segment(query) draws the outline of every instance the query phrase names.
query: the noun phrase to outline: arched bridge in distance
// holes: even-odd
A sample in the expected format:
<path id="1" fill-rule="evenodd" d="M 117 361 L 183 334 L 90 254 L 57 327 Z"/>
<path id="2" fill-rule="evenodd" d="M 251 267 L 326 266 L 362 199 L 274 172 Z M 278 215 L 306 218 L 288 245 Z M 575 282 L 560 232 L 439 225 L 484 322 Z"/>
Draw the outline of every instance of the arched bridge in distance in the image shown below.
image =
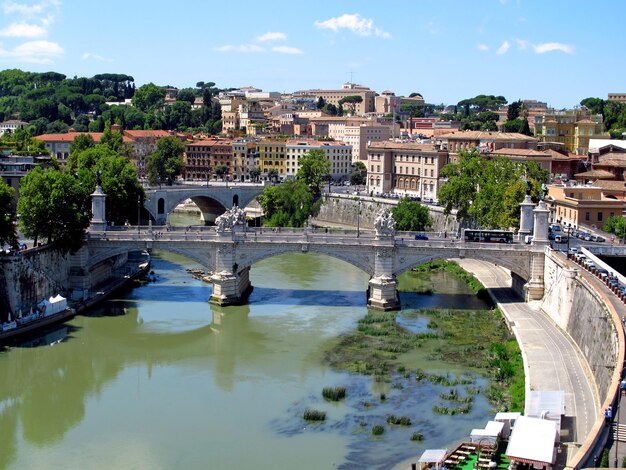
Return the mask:
<path id="1" fill-rule="evenodd" d="M 238 226 L 236 230 L 221 233 L 214 227 L 201 227 L 190 230 L 180 227 L 173 227 L 167 230 L 151 227 L 130 228 L 122 231 L 91 232 L 87 241 L 84 271 L 88 274 L 110 258 L 135 250 L 161 249 L 183 255 L 196 261 L 212 272 L 213 291 L 211 301 L 221 305 L 239 304 L 244 302 L 252 287 L 249 278 L 250 267 L 262 259 L 288 252 L 307 252 L 323 254 L 343 260 L 370 274 L 368 289 L 368 304 L 372 307 L 386 310 L 399 308 L 396 276 L 412 267 L 435 259 L 468 258 L 483 260 L 509 269 L 513 274 L 514 288 L 528 300 L 541 299 L 543 292 L 544 247 L 540 244 L 533 245 L 515 244 L 469 243 L 453 239 L 414 240 L 412 233 L 400 232 L 387 236 L 381 236 L 372 231 L 355 231 L 327 232 L 317 229 L 263 229 Z"/>
<path id="2" fill-rule="evenodd" d="M 216 217 L 235 205 L 244 208 L 264 191 L 264 183 L 234 183 L 211 182 L 207 185 L 187 185 L 165 186 L 158 188 L 151 188 L 145 189 L 146 198 L 143 203 L 143 207 L 150 217 L 157 225 L 163 225 L 168 222 L 169 214 L 181 203 L 188 199 L 192 200 L 198 207 L 205 222 L 213 222 Z"/>

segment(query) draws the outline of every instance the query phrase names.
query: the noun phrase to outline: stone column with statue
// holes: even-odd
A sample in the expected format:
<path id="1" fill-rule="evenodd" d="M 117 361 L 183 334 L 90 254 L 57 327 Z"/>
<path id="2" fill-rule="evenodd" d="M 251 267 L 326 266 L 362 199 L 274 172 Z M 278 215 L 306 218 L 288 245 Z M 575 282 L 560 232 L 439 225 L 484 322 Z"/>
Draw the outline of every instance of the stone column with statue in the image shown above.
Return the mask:
<path id="1" fill-rule="evenodd" d="M 391 212 L 387 209 L 382 209 L 378 214 L 375 220 L 376 241 L 382 242 L 375 248 L 374 276 L 370 280 L 368 284 L 368 305 L 372 308 L 383 310 L 394 310 L 400 308 L 399 296 L 397 289 L 397 280 L 393 274 L 394 250 L 395 221 Z"/>

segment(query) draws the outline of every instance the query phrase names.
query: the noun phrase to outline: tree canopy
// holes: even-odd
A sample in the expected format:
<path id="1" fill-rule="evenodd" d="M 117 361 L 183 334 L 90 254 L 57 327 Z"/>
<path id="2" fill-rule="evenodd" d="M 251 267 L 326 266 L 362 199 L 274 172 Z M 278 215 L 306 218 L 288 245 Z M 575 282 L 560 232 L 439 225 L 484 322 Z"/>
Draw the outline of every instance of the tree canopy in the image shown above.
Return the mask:
<path id="1" fill-rule="evenodd" d="M 626 137 L 623 135 L 626 131 L 626 103 L 623 103 L 615 101 L 604 100 L 599 98 L 586 98 L 581 101 L 580 104 L 588 108 L 593 114 L 600 114 L 603 116 L 604 128 L 605 131 L 609 132 L 612 138 L 624 139 Z"/>
<path id="2" fill-rule="evenodd" d="M 304 181 L 306 185 L 310 188 L 315 198 L 319 197 L 321 193 L 321 188 L 324 181 L 327 180 L 331 170 L 331 164 L 323 150 L 317 149 L 313 149 L 302 156 L 299 160 L 300 167 L 297 173 L 296 178 Z"/>
<path id="3" fill-rule="evenodd" d="M 403 198 L 392 210 L 392 214 L 395 221 L 395 226 L 396 230 L 405 231 L 424 231 L 429 230 L 432 226 L 432 219 L 429 212 L 428 207 L 425 206 L 408 198 Z"/>
<path id="4" fill-rule="evenodd" d="M 72 176 L 69 172 L 52 169 L 45 170 L 40 167 L 36 167 L 21 180 L 20 197 L 18 203 L 19 220 L 21 231 L 28 237 L 33 238 L 36 243 L 43 238 L 50 244 L 53 244 L 62 251 L 75 251 L 82 245 L 90 219 L 89 204 L 89 189 L 79 179 Z"/>
<path id="5" fill-rule="evenodd" d="M 163 138 L 158 140 L 156 150 L 148 156 L 147 162 L 148 180 L 151 185 L 162 184 L 172 185 L 176 177 L 182 173 L 182 157 L 184 149 L 184 144 L 177 138 L 172 136 Z"/>
<path id="6" fill-rule="evenodd" d="M 321 204 L 321 199 L 315 200 L 312 193 L 306 183 L 303 179 L 293 179 L 286 181 L 280 185 L 274 186 L 267 186 L 259 197 L 259 201 L 264 212 L 263 224 L 272 227 L 300 227 L 305 225 L 309 216 L 317 213 Z"/>
<path id="7" fill-rule="evenodd" d="M 15 227 L 15 220 L 16 222 L 15 211 L 13 205 L 13 189 L 1 180 L 0 181 L 0 246 L 6 244 L 13 247 L 17 242 Z"/>
<path id="8" fill-rule="evenodd" d="M 526 186 L 525 180 L 532 182 L 532 195 L 536 201 L 540 198 L 541 184 L 548 182 L 548 171 L 541 169 L 537 162 L 515 163 L 504 157 L 484 158 L 475 148 L 470 151 L 460 151 L 458 163 L 447 164 L 442 170 L 442 176 L 449 180 L 440 187 L 439 200 L 445 207 L 446 213 L 450 213 L 453 208 L 457 209 L 457 219 L 472 218 L 483 228 L 511 228 L 519 225 L 519 205 L 524 199 Z"/>
<path id="9" fill-rule="evenodd" d="M 366 184 L 366 180 L 367 170 L 365 165 L 362 161 L 358 161 L 352 164 L 352 171 L 350 175 L 350 183 L 353 185 L 362 185 Z"/>

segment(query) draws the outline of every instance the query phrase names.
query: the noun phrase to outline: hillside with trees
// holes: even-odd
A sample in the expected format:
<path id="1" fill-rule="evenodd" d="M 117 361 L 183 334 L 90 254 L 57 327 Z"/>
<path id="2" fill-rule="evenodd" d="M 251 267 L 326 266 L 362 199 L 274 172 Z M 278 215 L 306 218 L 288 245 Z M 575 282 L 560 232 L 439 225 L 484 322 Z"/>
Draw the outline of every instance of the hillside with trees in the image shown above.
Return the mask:
<path id="1" fill-rule="evenodd" d="M 54 72 L 36 73 L 12 69 L 0 71 L 0 121 L 18 119 L 29 123 L 27 130 L 31 136 L 47 133 L 63 133 L 72 129 L 79 132 L 103 132 L 107 122 L 121 125 L 123 129 L 160 129 L 199 132 L 214 134 L 221 131 L 221 111 L 219 105 L 212 98 L 220 91 L 213 82 L 198 82 L 195 87 L 181 90 L 173 104 L 165 106 L 165 87 L 150 83 L 137 88 L 131 75 L 106 73 L 89 77 L 77 77 L 69 78 L 62 74 Z M 133 106 L 122 105 L 108 106 L 107 102 L 123 102 L 131 99 Z M 191 107 L 197 98 L 202 98 L 202 104 L 195 109 Z"/>
<path id="2" fill-rule="evenodd" d="M 580 104 L 587 107 L 593 114 L 603 114 L 604 130 L 608 132 L 613 139 L 625 139 L 626 127 L 626 103 L 623 103 L 615 101 L 604 100 L 600 98 L 590 98 L 592 97 L 581 100 Z"/>

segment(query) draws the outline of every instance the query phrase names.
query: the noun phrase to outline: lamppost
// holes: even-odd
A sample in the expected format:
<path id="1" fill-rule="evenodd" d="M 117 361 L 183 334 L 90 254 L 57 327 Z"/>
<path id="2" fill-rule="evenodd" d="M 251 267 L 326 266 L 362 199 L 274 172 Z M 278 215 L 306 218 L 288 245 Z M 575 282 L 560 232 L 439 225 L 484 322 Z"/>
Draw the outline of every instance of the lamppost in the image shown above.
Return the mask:
<path id="1" fill-rule="evenodd" d="M 357 238 L 361 237 L 360 236 L 360 217 L 361 205 L 361 201 L 359 197 L 357 200 L 358 201 L 357 216 Z"/>
<path id="2" fill-rule="evenodd" d="M 140 211 L 141 199 L 141 195 L 138 195 L 137 204 L 137 226 L 138 234 L 140 231 Z"/>

